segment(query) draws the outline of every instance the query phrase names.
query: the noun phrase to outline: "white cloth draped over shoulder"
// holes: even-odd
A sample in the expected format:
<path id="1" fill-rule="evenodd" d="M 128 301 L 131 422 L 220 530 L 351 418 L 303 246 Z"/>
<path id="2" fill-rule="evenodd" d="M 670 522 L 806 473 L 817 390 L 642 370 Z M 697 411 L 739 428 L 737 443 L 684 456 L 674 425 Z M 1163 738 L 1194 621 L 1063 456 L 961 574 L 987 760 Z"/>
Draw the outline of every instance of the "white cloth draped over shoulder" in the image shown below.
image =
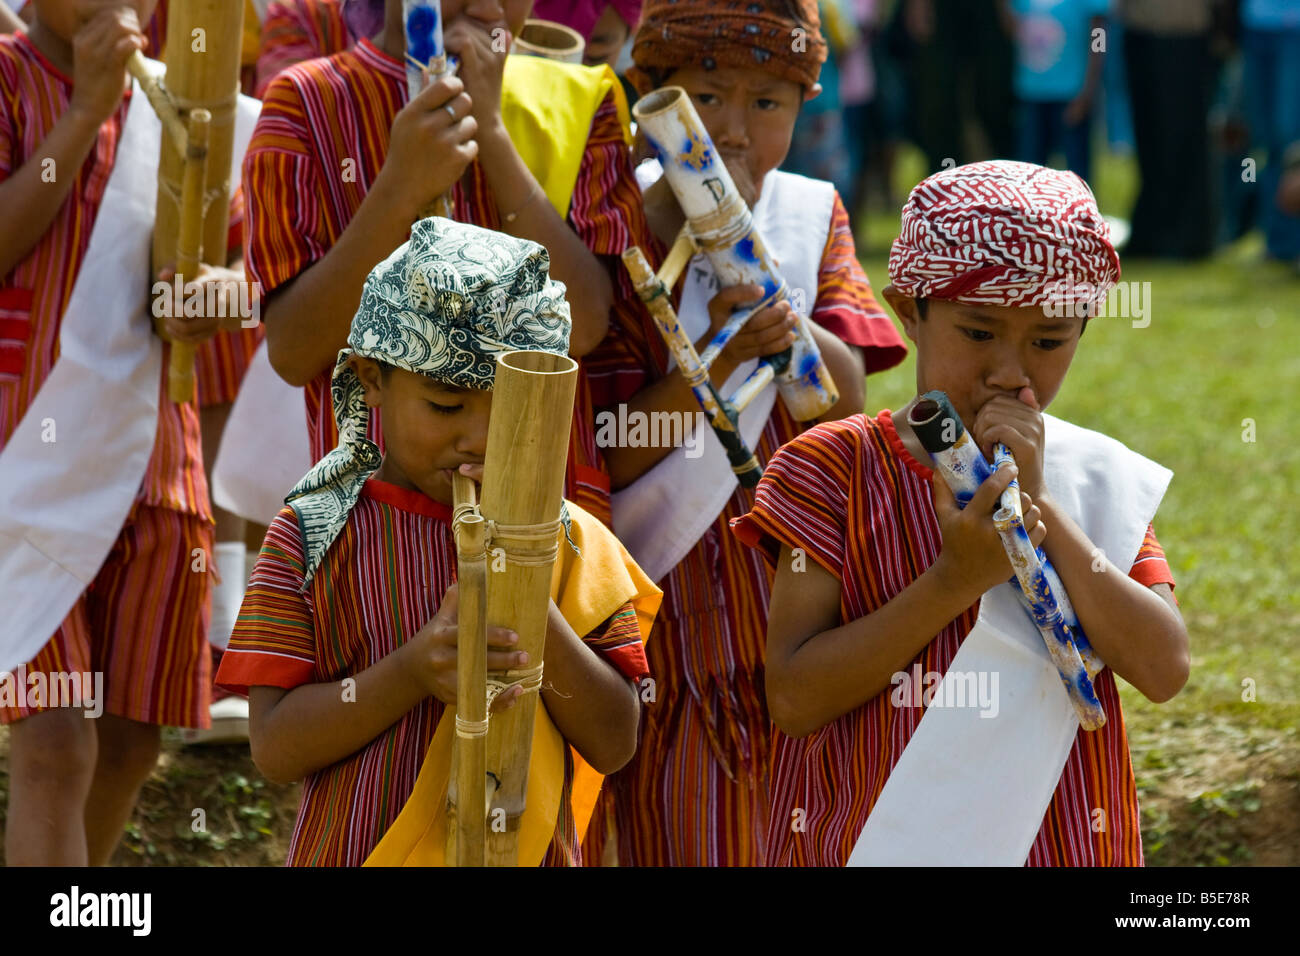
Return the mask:
<path id="1" fill-rule="evenodd" d="M 61 322 L 58 360 L 0 455 L 0 605 L 6 618 L 0 637 L 0 671 L 12 670 L 31 659 L 50 638 L 102 566 L 138 493 L 156 439 L 162 347 L 153 330 L 149 304 L 151 239 L 155 212 L 161 125 L 136 83 L 82 267 Z M 240 163 L 260 106 L 255 100 L 240 96 L 232 179 L 238 182 Z"/>
<path id="2" fill-rule="evenodd" d="M 893 769 L 849 859 L 849 865 L 934 866 L 938 865 L 1023 866 L 1038 832 L 1079 729 L 1078 720 L 1038 630 L 1024 610 L 1010 582 L 983 595 L 977 622 L 950 664 L 944 683 L 968 673 L 998 675 L 996 716 L 982 716 L 980 707 L 929 707 Z M 1173 473 L 1106 436 L 1045 414 L 1045 481 L 1055 499 L 1116 568 L 1130 569 Z"/>
<path id="3" fill-rule="evenodd" d="M 739 483 L 721 444 L 706 423 L 695 458 L 688 457 L 686 448 L 676 448 L 628 487 L 612 494 L 613 525 L 616 533 L 651 580 L 660 581 L 691 550 L 724 509 Z M 762 194 L 752 210 L 756 227 L 775 258 L 795 304 L 802 305 L 805 319 L 815 303 L 823 253 L 828 239 L 835 197 L 833 184 L 776 170 L 765 177 Z M 709 330 L 708 302 L 718 290 L 712 268 L 703 254 L 695 256 L 686 270 L 678 318 L 693 342 Z M 740 432 L 752 450 L 762 434 L 778 396 L 776 386 L 770 383 L 740 415 Z M 758 366 L 755 359 L 740 365 L 720 392 L 727 396 Z M 652 159 L 637 168 L 638 180 L 645 190 L 663 173 Z M 669 370 L 676 366 L 670 354 Z"/>

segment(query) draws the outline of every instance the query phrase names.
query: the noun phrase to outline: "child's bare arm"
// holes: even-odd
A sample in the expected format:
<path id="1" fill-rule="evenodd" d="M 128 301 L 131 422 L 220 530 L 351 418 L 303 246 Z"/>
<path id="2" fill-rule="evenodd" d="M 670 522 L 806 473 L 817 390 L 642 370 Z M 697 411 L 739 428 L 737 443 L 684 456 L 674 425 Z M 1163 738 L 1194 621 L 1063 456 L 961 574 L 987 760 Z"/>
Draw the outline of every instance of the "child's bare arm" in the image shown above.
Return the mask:
<path id="1" fill-rule="evenodd" d="M 623 767 L 635 753 L 639 715 L 639 700 L 632 684 L 596 654 L 573 630 L 552 600 L 549 611 L 542 699 L 560 732 L 595 770 L 603 774 L 613 773 Z"/>
<path id="2" fill-rule="evenodd" d="M 0 277 L 8 274 L 41 240 L 61 208 L 97 138 L 99 128 L 121 104 L 126 82 L 125 64 L 131 53 L 145 45 L 133 11 L 126 7 L 102 10 L 73 37 L 74 86 L 68 107 L 37 150 L 17 171 L 0 185 Z"/>
<path id="3" fill-rule="evenodd" d="M 767 640 L 766 690 L 770 712 L 776 725 L 791 736 L 806 736 L 877 696 L 935 635 L 990 588 L 1010 578 L 1012 571 L 992 523 L 991 513 L 998 496 L 1013 478 L 1013 469 L 1001 469 L 985 482 L 965 510 L 959 510 L 951 493 L 940 478 L 933 485 L 936 512 L 943 537 L 943 549 L 933 565 L 882 607 L 869 614 L 840 625 L 840 584 L 833 574 L 810 561 L 805 570 L 794 572 L 789 548 L 782 548 L 771 599 Z M 1035 543 L 1041 542 L 1043 533 L 1033 506 L 1026 509 L 1025 525 Z"/>
<path id="4" fill-rule="evenodd" d="M 1039 497 L 1038 504 L 1049 532 L 1043 546 L 1060 576 L 1088 640 L 1105 663 L 1153 702 L 1165 702 L 1177 694 L 1186 683 L 1190 669 L 1189 635 L 1168 585 L 1144 586 L 1111 563 L 1095 547 L 1077 524 L 1048 497 Z"/>
<path id="5" fill-rule="evenodd" d="M 296 780 L 346 757 L 365 746 L 430 694 L 454 708 L 456 698 L 457 590 L 455 584 L 446 591 L 437 613 L 417 634 L 389 655 L 354 676 L 355 684 L 345 696 L 341 682 L 305 684 L 288 691 L 272 687 L 253 687 L 250 694 L 250 744 L 255 763 L 267 778 L 279 783 Z M 487 661 L 489 669 L 505 669 L 526 664 L 523 654 L 509 650 L 489 650 Z M 492 647 L 507 648 L 518 638 L 499 628 L 488 634 Z M 493 712 L 509 707 L 521 694 L 518 688 L 497 698 Z"/>
<path id="6" fill-rule="evenodd" d="M 266 779 L 282 784 L 298 780 L 361 749 L 419 703 L 428 694 L 403 661 L 400 649 L 355 676 L 355 688 L 345 688 L 342 682 L 304 684 L 287 691 L 278 687 L 258 686 L 250 688 L 250 743 L 253 760 Z"/>

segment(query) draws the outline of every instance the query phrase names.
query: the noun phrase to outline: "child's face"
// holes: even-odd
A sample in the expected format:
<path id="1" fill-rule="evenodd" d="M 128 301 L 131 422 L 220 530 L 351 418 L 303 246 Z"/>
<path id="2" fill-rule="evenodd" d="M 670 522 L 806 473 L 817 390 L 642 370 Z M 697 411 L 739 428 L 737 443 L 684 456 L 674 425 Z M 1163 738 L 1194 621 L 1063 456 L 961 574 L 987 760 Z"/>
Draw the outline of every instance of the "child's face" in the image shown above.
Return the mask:
<path id="1" fill-rule="evenodd" d="M 482 465 L 485 453 L 492 394 L 483 390 L 458 388 L 403 369 L 392 369 L 385 377 L 372 359 L 353 356 L 349 361 L 363 382 L 367 405 L 381 409 L 385 447 L 383 477 L 392 483 L 419 491 L 444 504 L 453 503 L 452 475 L 463 463 Z"/>
<path id="2" fill-rule="evenodd" d="M 607 5 L 596 22 L 584 48 L 584 63 L 590 67 L 602 64 L 614 65 L 629 35 L 629 27 L 612 5 Z"/>
<path id="3" fill-rule="evenodd" d="M 968 304 L 936 299 L 927 299 L 925 319 L 921 319 L 915 299 L 900 294 L 890 285 L 883 291 L 917 349 L 917 394 L 937 389 L 947 392 L 963 422 L 969 426 L 985 403 L 999 394 L 1015 398 L 1025 386 L 1032 389 L 1040 409 L 1045 409 L 1058 392 L 1075 353 L 1083 326 L 1082 317 L 1049 317 L 1040 306 L 1000 307 Z"/>
<path id="4" fill-rule="evenodd" d="M 722 67 L 711 70 L 693 66 L 674 71 L 665 85 L 680 85 L 689 93 L 709 134 L 732 175 L 743 198 L 752 207 L 761 193 L 764 177 L 782 163 L 789 149 L 800 106 L 805 99 L 803 86 L 757 69 Z"/>
<path id="5" fill-rule="evenodd" d="M 70 43 L 80 29 L 104 9 L 129 8 L 135 12 L 142 29 L 152 16 L 159 0 L 35 0 L 36 18 L 55 35 Z"/>

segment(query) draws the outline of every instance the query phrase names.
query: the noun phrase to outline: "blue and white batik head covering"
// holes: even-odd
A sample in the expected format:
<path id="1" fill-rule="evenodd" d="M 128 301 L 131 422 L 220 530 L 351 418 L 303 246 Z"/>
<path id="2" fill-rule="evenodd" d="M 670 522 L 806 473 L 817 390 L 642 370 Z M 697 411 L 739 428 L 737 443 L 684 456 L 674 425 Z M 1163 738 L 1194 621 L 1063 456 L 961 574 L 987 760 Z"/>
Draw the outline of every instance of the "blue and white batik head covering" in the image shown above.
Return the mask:
<path id="1" fill-rule="evenodd" d="M 426 218 L 413 224 L 411 238 L 372 270 L 366 281 L 346 347 L 339 353 L 332 379 L 332 402 L 339 433 L 338 444 L 290 492 L 285 501 L 298 515 L 305 551 L 304 588 L 344 525 L 366 482 L 381 463 L 380 450 L 366 436 L 369 414 L 361 381 L 347 363 L 351 354 L 367 357 L 459 387 L 492 390 L 498 354 L 519 349 L 567 354 L 571 320 L 563 284 L 548 277 L 549 256 L 545 248 L 531 241 L 443 218 Z"/>

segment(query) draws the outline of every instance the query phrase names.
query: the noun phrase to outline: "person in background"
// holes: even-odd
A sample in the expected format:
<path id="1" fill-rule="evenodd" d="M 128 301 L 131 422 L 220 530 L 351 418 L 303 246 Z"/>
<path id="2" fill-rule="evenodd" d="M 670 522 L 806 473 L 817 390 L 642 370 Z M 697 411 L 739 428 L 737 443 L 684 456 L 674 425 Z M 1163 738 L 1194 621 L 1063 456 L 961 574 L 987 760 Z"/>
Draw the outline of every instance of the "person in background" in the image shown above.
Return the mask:
<path id="1" fill-rule="evenodd" d="M 561 23 L 574 29 L 585 38 L 584 64 L 590 66 L 606 64 L 613 68 L 629 38 L 639 23 L 642 5 L 641 0 L 537 0 L 532 11 L 532 18 Z"/>
<path id="2" fill-rule="evenodd" d="M 1091 133 L 1093 113 L 1102 74 L 1103 58 L 1106 47 L 1105 23 L 1111 0 L 1012 0 L 1011 8 L 1016 18 L 1016 52 L 1015 91 L 1020 103 L 1020 159 L 1045 167 L 1055 152 L 1062 152 L 1066 167 L 1088 181 L 1091 177 Z"/>
<path id="3" fill-rule="evenodd" d="M 840 194 L 846 197 L 850 192 L 853 173 L 844 118 L 840 86 L 840 58 L 861 44 L 861 36 L 842 0 L 820 0 L 818 7 L 827 41 L 827 56 L 819 78 L 821 93 L 803 103 L 797 118 L 789 152 L 781 168 L 786 171 L 833 183 Z"/>
<path id="4" fill-rule="evenodd" d="M 1257 175 L 1261 192 L 1260 223 L 1265 235 L 1268 258 L 1291 262 L 1300 261 L 1300 216 L 1283 208 L 1275 201 L 1287 146 L 1300 138 L 1300 4 L 1293 0 L 1244 0 L 1241 8 L 1244 92 L 1252 153 L 1267 153 Z"/>
<path id="5" fill-rule="evenodd" d="M 910 136 L 925 154 L 928 171 L 992 156 L 1005 157 L 1014 153 L 1012 65 L 1015 56 L 1012 44 L 1013 20 L 1004 0 L 899 0 L 901 58 L 908 68 Z M 984 142 L 973 141 L 968 137 L 971 125 L 977 128 Z"/>
<path id="6" fill-rule="evenodd" d="M 1131 219 L 1132 233 L 1124 252 L 1131 257 L 1199 258 L 1211 253 L 1213 241 L 1208 122 L 1212 80 L 1211 33 L 1213 0 L 1119 0 L 1117 11 L 1125 31 L 1124 50 L 1141 185 Z"/>

